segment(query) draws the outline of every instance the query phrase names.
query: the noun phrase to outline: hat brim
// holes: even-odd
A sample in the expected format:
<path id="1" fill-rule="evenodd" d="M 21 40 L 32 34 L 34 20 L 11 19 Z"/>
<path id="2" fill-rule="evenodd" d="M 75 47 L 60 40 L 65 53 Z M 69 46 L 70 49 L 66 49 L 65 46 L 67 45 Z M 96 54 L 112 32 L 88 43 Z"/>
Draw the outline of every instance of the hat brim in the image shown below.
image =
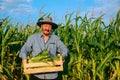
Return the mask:
<path id="1" fill-rule="evenodd" d="M 58 28 L 58 25 L 52 22 L 43 21 L 37 22 L 37 24 L 40 28 L 42 24 L 51 24 L 52 25 L 52 29 L 54 29 Z"/>

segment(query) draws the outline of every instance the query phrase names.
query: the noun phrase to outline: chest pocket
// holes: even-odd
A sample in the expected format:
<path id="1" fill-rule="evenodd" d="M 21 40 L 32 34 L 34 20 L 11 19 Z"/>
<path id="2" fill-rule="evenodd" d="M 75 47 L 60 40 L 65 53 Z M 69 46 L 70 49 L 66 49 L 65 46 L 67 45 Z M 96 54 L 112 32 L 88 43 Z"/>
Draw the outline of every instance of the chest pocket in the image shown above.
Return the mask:
<path id="1" fill-rule="evenodd" d="M 50 50 L 50 54 L 52 57 L 56 56 L 56 45 L 53 41 L 53 43 L 49 43 L 48 48 L 49 52 Z"/>
<path id="2" fill-rule="evenodd" d="M 49 50 L 52 50 L 56 48 L 56 46 L 54 42 L 53 43 L 49 43 L 48 48 L 49 46 Z"/>

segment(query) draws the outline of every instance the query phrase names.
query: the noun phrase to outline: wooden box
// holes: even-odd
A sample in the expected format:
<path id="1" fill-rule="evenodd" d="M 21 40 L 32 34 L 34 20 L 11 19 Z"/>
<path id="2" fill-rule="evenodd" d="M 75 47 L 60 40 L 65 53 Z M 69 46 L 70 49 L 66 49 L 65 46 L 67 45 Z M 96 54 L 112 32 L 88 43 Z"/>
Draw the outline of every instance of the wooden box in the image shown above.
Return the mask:
<path id="1" fill-rule="evenodd" d="M 60 58 L 59 61 L 49 62 L 45 63 L 47 62 L 41 62 L 33 63 L 29 63 L 28 64 L 27 59 L 23 59 L 22 61 L 23 65 L 23 73 L 25 74 L 29 74 L 40 73 L 53 72 L 63 71 L 63 64 L 62 57 L 63 56 L 59 55 Z"/>

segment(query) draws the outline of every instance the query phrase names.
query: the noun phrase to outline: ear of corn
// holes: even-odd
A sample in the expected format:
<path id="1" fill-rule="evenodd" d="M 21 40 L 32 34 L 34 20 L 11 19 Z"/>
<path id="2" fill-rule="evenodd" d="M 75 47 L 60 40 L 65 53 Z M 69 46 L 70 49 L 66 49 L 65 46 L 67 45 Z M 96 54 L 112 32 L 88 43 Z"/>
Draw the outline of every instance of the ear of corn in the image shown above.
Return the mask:
<path id="1" fill-rule="evenodd" d="M 48 52 L 46 49 L 44 50 L 37 55 L 38 56 L 32 57 L 28 60 L 29 64 L 31 62 L 44 62 L 51 61 L 52 62 L 56 60 L 59 60 L 59 56 L 55 56 L 55 57 L 50 56 L 49 50 Z"/>
<path id="2" fill-rule="evenodd" d="M 36 62 L 45 61 L 51 59 L 51 57 L 49 55 L 49 51 L 45 50 L 47 51 L 44 50 L 37 55 L 37 56 L 31 58 L 31 60 L 30 58 L 28 62 Z"/>

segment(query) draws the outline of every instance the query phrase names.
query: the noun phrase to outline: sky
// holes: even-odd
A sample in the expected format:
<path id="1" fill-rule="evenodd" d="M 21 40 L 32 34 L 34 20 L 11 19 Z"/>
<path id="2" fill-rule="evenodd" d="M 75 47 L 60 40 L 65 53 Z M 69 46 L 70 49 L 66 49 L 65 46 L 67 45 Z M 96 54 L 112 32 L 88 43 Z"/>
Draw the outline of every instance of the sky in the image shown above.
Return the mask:
<path id="1" fill-rule="evenodd" d="M 108 25 L 111 18 L 115 18 L 115 17 L 117 13 L 119 9 L 120 11 L 120 0 L 0 0 L 0 19 L 3 18 L 9 17 L 10 18 L 12 23 L 16 23 L 18 22 L 24 24 L 24 25 L 28 24 L 35 25 L 39 17 L 43 15 L 45 13 L 50 13 L 52 18 L 53 18 L 53 21 L 57 23 L 60 23 L 65 20 L 63 20 L 66 14 L 69 14 L 73 12 L 73 18 L 75 17 L 76 13 L 79 13 L 79 17 L 80 16 L 84 17 L 85 14 L 89 15 L 87 16 L 94 15 L 92 16 L 97 17 L 103 14 L 103 21 Z"/>

